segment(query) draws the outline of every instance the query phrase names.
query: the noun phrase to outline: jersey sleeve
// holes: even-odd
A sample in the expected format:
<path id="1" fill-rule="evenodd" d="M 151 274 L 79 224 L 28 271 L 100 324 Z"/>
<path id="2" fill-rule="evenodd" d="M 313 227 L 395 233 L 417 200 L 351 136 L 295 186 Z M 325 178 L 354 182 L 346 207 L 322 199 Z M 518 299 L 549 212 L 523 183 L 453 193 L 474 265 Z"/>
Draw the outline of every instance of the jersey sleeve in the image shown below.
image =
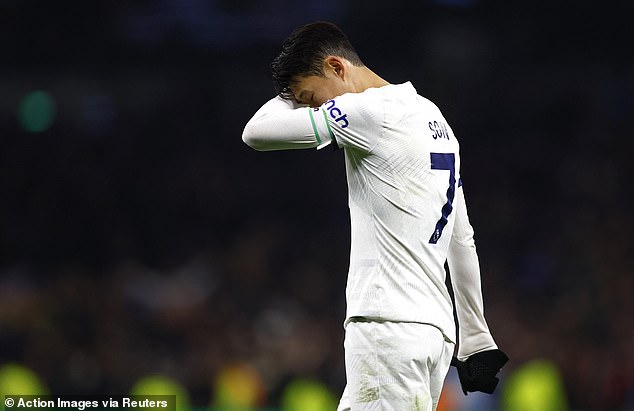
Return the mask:
<path id="1" fill-rule="evenodd" d="M 312 109 L 306 106 L 300 106 L 290 100 L 277 96 L 263 105 L 246 124 L 242 136 L 243 141 L 252 148 L 261 151 L 315 148 L 320 148 L 329 144 L 334 140 L 327 121 L 318 108 Z"/>
<path id="2" fill-rule="evenodd" d="M 328 101 L 321 106 L 313 108 L 297 105 L 294 101 L 285 99 L 278 96 L 268 101 L 258 110 L 245 126 L 242 137 L 243 141 L 252 148 L 262 151 L 311 148 L 319 149 L 331 145 L 335 147 L 350 147 L 368 151 L 372 148 L 375 139 L 381 135 L 382 115 L 382 105 L 368 93 L 348 93 Z"/>
<path id="3" fill-rule="evenodd" d="M 459 187 L 456 192 L 455 208 L 456 218 L 451 240 L 449 245 L 448 262 L 452 286 L 454 293 L 456 310 L 458 322 L 458 359 L 462 360 L 478 352 L 497 348 L 490 332 L 484 316 L 483 299 L 482 294 L 479 261 L 473 236 L 474 232 L 468 218 L 463 188 Z"/>

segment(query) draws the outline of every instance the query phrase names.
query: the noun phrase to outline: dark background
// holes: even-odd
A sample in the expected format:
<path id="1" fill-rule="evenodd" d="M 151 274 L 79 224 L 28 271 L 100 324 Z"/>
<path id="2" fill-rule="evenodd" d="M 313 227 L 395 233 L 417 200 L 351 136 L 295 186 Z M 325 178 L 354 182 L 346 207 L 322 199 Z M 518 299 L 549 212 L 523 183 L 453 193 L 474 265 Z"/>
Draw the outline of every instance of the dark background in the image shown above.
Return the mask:
<path id="1" fill-rule="evenodd" d="M 273 93 L 267 68 L 284 38 L 297 26 L 319 19 L 334 21 L 345 30 L 367 65 L 392 83 L 408 81 L 441 108 L 462 144 L 462 175 L 481 261 L 487 318 L 497 342 L 511 357 L 506 374 L 530 360 L 544 357 L 558 367 L 571 410 L 634 409 L 632 174 L 634 94 L 633 8 L 625 3 L 552 2 L 541 9 L 526 1 L 512 3 L 473 0 L 399 1 L 186 0 L 65 2 L 1 0 L 0 7 L 0 363 L 19 362 L 36 371 L 54 393 L 122 393 L 143 374 L 162 373 L 184 384 L 196 406 L 206 406 L 213 396 L 212 379 L 223 365 L 236 361 L 250 364 L 262 374 L 268 406 L 277 406 L 281 389 L 290 379 L 308 376 L 325 382 L 338 396 L 345 382 L 342 352 L 345 280 L 349 247 L 349 226 L 343 153 L 329 151 L 255 153 L 240 141 L 245 122 Z M 37 133 L 20 123 L 23 99 L 40 89 L 53 100 L 53 123 Z"/>

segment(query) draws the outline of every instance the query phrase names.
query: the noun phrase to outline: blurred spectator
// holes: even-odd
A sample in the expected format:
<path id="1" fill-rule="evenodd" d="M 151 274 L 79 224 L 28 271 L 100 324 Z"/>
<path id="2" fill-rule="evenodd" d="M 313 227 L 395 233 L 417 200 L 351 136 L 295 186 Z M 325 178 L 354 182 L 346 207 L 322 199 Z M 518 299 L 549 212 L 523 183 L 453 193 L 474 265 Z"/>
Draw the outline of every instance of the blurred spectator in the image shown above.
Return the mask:
<path id="1" fill-rule="evenodd" d="M 288 383 L 284 390 L 281 400 L 281 411 L 323 411 L 336 410 L 338 401 L 328 387 L 321 382 L 310 379 L 297 379 Z"/>
<path id="2" fill-rule="evenodd" d="M 174 396 L 175 400 L 175 411 L 189 411 L 191 406 L 187 389 L 177 382 L 170 378 L 159 375 L 152 375 L 150 376 L 146 376 L 138 380 L 132 387 L 130 391 L 130 395 L 143 397 L 146 396 Z M 148 409 L 160 409 L 160 407 L 155 408 L 151 407 Z"/>
<path id="3" fill-rule="evenodd" d="M 562 383 L 558 372 L 555 366 L 547 360 L 534 360 L 523 365 L 507 378 L 502 389 L 502 403 L 500 409 L 505 410 L 544 411 L 568 411 L 567 402 Z"/>
<path id="4" fill-rule="evenodd" d="M 211 404 L 212 408 L 229 411 L 255 411 L 265 405 L 265 390 L 261 378 L 256 370 L 245 364 L 228 364 L 219 370 L 214 381 L 213 389 L 214 397 Z"/>
<path id="5" fill-rule="evenodd" d="M 0 406 L 2 411 L 7 408 L 4 400 L 6 395 L 45 395 L 49 394 L 48 389 L 43 381 L 29 368 L 16 363 L 9 363 L 0 366 L 0 395 L 3 399 Z"/>

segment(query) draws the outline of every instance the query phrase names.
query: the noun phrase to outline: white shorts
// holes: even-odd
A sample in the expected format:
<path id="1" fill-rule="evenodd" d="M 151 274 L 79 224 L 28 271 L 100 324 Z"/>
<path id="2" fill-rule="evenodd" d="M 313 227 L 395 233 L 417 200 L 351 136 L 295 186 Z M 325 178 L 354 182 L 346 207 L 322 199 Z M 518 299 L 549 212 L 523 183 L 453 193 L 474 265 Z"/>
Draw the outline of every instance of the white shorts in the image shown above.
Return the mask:
<path id="1" fill-rule="evenodd" d="M 344 346 L 347 384 L 339 404 L 337 411 L 378 410 L 400 410 L 432 411 L 436 409 L 454 349 L 454 344 L 446 340 L 439 329 L 431 325 L 418 323 L 357 321 L 352 320 L 346 327 Z"/>

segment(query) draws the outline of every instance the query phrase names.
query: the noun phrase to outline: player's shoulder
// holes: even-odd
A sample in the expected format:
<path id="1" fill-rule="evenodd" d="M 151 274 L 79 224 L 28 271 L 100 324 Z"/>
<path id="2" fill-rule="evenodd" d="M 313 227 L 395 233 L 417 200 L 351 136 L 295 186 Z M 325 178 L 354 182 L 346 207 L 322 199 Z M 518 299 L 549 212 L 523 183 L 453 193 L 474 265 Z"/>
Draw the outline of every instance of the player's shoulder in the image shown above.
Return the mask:
<path id="1" fill-rule="evenodd" d="M 442 113 L 438 106 L 430 99 L 420 94 L 411 82 L 405 82 L 407 83 L 397 84 L 384 90 L 385 108 L 390 113 L 390 117 L 393 121 L 398 122 L 404 119 L 415 118 L 421 119 L 421 121 L 425 119 L 442 117 Z"/>
<path id="2" fill-rule="evenodd" d="M 414 98 L 417 94 L 416 90 L 410 82 L 399 84 L 389 84 L 379 87 L 372 87 L 360 92 L 356 92 L 346 93 L 334 99 L 351 104 L 372 105 L 387 100 Z"/>
<path id="3" fill-rule="evenodd" d="M 439 111 L 438 107 L 430 100 L 418 94 L 412 83 L 408 81 L 400 84 L 390 84 L 380 87 L 369 88 L 362 92 L 354 93 L 347 93 L 330 100 L 323 105 L 324 110 L 337 123 L 341 123 L 345 127 L 354 123 L 354 128 L 371 128 L 397 122 L 404 118 L 415 116 L 436 116 Z"/>
<path id="4" fill-rule="evenodd" d="M 399 110 L 398 106 L 405 107 L 415 105 L 419 97 L 414 87 L 410 82 L 399 84 L 390 84 L 379 87 L 373 87 L 357 93 L 347 93 L 335 98 L 336 103 L 330 104 L 339 104 L 346 107 L 367 115 L 382 117 L 381 113 L 387 111 Z"/>
<path id="5" fill-rule="evenodd" d="M 436 112 L 440 111 L 437 105 L 430 99 L 420 94 L 413 84 L 409 81 L 401 84 L 393 84 L 377 89 L 377 94 L 380 93 L 382 98 L 394 106 L 400 106 L 406 110 L 421 111 L 429 111 Z"/>
<path id="6" fill-rule="evenodd" d="M 379 125 L 384 119 L 384 113 L 389 109 L 391 97 L 394 91 L 390 85 L 381 87 L 369 88 L 362 92 L 350 93 L 345 93 L 326 102 L 323 106 L 325 110 L 330 116 L 340 118 L 345 115 L 349 119 L 354 119 L 357 126 L 364 128 L 373 127 Z"/>
<path id="7" fill-rule="evenodd" d="M 375 88 L 370 88 L 361 93 L 369 100 L 381 100 L 395 102 L 411 102 L 417 100 L 420 96 L 412 83 L 408 81 L 403 83 L 395 84 L 390 84 Z"/>

